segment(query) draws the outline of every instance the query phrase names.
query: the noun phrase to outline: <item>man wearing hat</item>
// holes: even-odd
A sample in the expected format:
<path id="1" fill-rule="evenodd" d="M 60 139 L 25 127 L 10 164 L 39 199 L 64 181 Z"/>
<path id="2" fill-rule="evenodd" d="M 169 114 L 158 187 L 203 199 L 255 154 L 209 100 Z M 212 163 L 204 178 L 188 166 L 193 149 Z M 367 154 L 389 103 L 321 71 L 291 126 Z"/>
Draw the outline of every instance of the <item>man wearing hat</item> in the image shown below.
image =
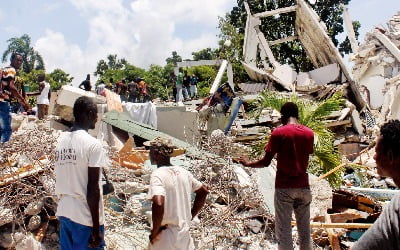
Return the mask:
<path id="1" fill-rule="evenodd" d="M 30 109 L 30 108 L 15 86 L 16 71 L 21 67 L 22 61 L 22 56 L 17 53 L 13 53 L 11 57 L 11 65 L 5 68 L 0 71 L 0 126 L 0 144 L 7 142 L 10 138 L 12 133 L 11 126 L 10 101 L 13 98 L 17 99 L 18 102 L 22 104 L 26 111 Z"/>
<path id="2" fill-rule="evenodd" d="M 178 166 L 173 166 L 169 160 L 175 146 L 171 145 L 171 141 L 164 138 L 158 138 L 150 142 L 150 160 L 152 164 L 157 164 L 157 169 L 153 171 L 151 176 L 148 197 L 152 202 L 152 214 L 153 226 L 150 236 L 150 249 L 161 249 L 165 250 L 172 249 L 194 249 L 194 244 L 189 232 L 191 221 L 198 213 L 204 205 L 208 191 L 206 187 L 194 177 L 190 172 L 183 168 Z M 191 206 L 191 195 L 193 191 L 196 194 L 192 209 Z"/>

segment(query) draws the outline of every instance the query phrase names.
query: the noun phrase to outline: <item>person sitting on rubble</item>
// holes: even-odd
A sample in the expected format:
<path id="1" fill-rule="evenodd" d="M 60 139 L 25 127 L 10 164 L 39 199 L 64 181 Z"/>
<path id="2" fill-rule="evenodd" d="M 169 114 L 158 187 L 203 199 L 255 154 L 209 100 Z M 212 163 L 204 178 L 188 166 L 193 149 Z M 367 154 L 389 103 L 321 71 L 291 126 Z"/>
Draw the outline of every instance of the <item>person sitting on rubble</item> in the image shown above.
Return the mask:
<path id="1" fill-rule="evenodd" d="M 14 83 L 16 76 L 16 71 L 14 67 L 10 66 L 0 70 L 0 145 L 10 140 L 12 134 L 11 121 L 10 99 L 13 97 L 18 100 L 18 102 L 22 104 L 25 110 L 29 110 L 30 107 L 23 97 L 14 85 Z M 18 60 L 19 67 L 22 63 L 22 56 L 18 54 L 14 54 L 10 57 L 12 61 Z M 14 65 L 18 63 L 15 62 Z"/>
<path id="2" fill-rule="evenodd" d="M 150 160 L 152 164 L 157 164 L 157 169 L 151 174 L 149 191 L 148 192 L 148 197 L 152 202 L 152 217 L 153 225 L 150 236 L 150 242 L 149 249 L 160 249 L 164 250 L 175 249 L 194 249 L 194 244 L 189 232 L 191 221 L 198 213 L 204 205 L 208 191 L 206 187 L 194 177 L 190 172 L 183 168 L 178 166 L 173 166 L 170 161 L 170 157 L 175 147 L 170 140 L 163 138 L 158 138 L 150 142 Z M 191 209 L 191 195 L 193 191 L 196 194 L 192 209 Z"/>
<path id="3" fill-rule="evenodd" d="M 75 120 L 75 124 L 70 131 L 62 133 L 57 143 L 55 151 L 55 173 L 56 179 L 55 192 L 59 200 L 56 214 L 59 219 L 60 225 L 59 242 L 61 250 L 66 249 L 89 249 L 89 247 L 99 249 L 104 249 L 105 244 L 104 239 L 104 214 L 103 201 L 100 184 L 100 178 L 102 169 L 108 162 L 106 154 L 100 141 L 93 137 L 88 132 L 89 129 L 94 129 L 97 118 L 97 106 L 91 98 L 84 96 L 80 96 L 75 102 L 73 108 L 73 113 Z"/>
<path id="4" fill-rule="evenodd" d="M 351 249 L 353 250 L 400 249 L 400 193 L 397 193 L 392 199 L 375 222 L 362 236 Z M 377 173 L 383 177 L 391 177 L 397 186 L 400 187 L 400 120 L 391 120 L 383 125 L 380 130 L 380 135 L 377 139 L 374 158 L 377 168 Z"/>
<path id="5" fill-rule="evenodd" d="M 278 249 L 293 249 L 291 218 L 294 210 L 296 220 L 300 243 L 299 249 L 312 249 L 312 245 L 310 233 L 310 204 L 312 198 L 308 178 L 307 170 L 309 157 L 313 152 L 314 133 L 311 129 L 298 123 L 299 116 L 297 104 L 290 102 L 286 102 L 280 110 L 282 126 L 277 128 L 273 131 L 265 148 L 265 154 L 260 160 L 254 161 L 249 161 L 243 158 L 238 159 L 238 162 L 248 167 L 257 168 L 263 168 L 269 166 L 274 156 L 277 155 L 277 169 L 275 183 L 275 195 L 274 199 L 275 213 L 275 232 L 278 243 Z"/>

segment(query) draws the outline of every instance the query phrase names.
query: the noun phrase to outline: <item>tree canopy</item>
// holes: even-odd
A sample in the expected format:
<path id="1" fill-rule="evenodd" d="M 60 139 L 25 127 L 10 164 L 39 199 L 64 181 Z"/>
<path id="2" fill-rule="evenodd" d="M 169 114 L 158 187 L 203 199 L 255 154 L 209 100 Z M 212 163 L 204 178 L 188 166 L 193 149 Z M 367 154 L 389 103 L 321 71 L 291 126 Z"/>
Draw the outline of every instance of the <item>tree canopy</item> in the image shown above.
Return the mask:
<path id="1" fill-rule="evenodd" d="M 342 53 L 348 53 L 350 50 L 350 44 L 347 40 L 341 43 L 337 40 L 337 35 L 343 32 L 343 22 L 341 4 L 348 4 L 351 0 L 318 0 L 315 4 L 311 5 L 326 25 L 328 33 L 332 40 L 335 46 L 339 48 Z M 278 61 L 283 64 L 290 64 L 298 71 L 308 71 L 314 68 L 307 56 L 306 52 L 299 41 L 296 40 L 279 44 L 271 47 L 275 56 Z M 295 12 L 291 12 L 278 15 L 262 18 L 260 28 L 267 40 L 272 41 L 295 35 Z M 221 21 L 224 25 L 225 29 L 221 29 L 221 33 L 229 37 L 228 31 L 233 29 L 226 29 L 228 22 L 240 34 L 244 34 L 246 25 L 247 14 L 244 5 L 244 0 L 238 0 L 238 5 L 233 8 Z M 247 0 L 252 14 L 291 6 L 295 5 L 295 0 Z M 358 34 L 359 23 L 355 22 L 355 30 L 357 36 Z M 242 53 L 241 47 L 235 51 L 238 55 Z M 239 44 L 243 45 L 243 38 L 242 36 Z"/>
<path id="2" fill-rule="evenodd" d="M 29 73 L 33 70 L 44 70 L 45 68 L 44 62 L 42 57 L 39 52 L 35 51 L 31 45 L 31 39 L 29 35 L 25 34 L 20 37 L 15 37 L 7 40 L 8 44 L 7 48 L 4 52 L 2 56 L 2 62 L 6 62 L 10 55 L 16 52 L 22 55 L 23 61 L 22 68 L 24 72 Z"/>

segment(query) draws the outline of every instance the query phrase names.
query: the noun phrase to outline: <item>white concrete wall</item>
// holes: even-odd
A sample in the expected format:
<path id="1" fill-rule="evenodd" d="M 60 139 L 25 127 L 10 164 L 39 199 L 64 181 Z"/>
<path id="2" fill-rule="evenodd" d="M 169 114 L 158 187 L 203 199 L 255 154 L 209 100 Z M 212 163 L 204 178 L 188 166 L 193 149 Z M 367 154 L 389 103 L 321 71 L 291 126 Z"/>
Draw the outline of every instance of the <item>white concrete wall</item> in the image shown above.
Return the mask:
<path id="1" fill-rule="evenodd" d="M 180 139 L 189 143 L 193 142 L 194 137 L 198 137 L 197 120 L 198 111 L 186 111 L 186 107 L 178 107 L 157 107 L 157 122 L 158 130 L 164 133 L 166 133 L 176 138 Z"/>

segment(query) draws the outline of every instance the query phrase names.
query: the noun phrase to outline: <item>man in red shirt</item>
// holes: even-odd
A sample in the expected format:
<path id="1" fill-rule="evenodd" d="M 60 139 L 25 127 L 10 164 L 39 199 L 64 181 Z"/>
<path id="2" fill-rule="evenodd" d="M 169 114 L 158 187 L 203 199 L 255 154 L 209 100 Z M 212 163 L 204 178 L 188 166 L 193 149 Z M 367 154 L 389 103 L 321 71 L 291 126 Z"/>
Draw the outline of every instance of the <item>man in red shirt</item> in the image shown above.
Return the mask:
<path id="1" fill-rule="evenodd" d="M 291 223 L 292 213 L 294 210 L 297 224 L 300 242 L 300 249 L 312 249 L 310 233 L 310 204 L 312 199 L 306 170 L 308 166 L 309 155 L 313 153 L 313 148 L 314 134 L 311 129 L 298 123 L 298 109 L 297 105 L 291 102 L 286 102 L 281 109 L 281 121 L 283 125 L 277 128 L 273 131 L 265 148 L 265 155 L 259 160 L 251 162 L 243 159 L 238 160 L 245 166 L 256 168 L 262 168 L 268 166 L 275 155 L 277 155 L 277 170 L 275 182 L 275 195 L 274 199 L 275 211 L 275 232 L 279 249 L 293 249 Z"/>

